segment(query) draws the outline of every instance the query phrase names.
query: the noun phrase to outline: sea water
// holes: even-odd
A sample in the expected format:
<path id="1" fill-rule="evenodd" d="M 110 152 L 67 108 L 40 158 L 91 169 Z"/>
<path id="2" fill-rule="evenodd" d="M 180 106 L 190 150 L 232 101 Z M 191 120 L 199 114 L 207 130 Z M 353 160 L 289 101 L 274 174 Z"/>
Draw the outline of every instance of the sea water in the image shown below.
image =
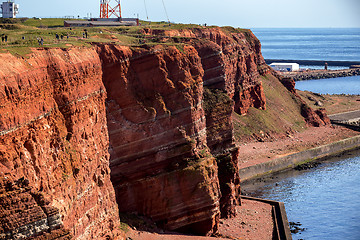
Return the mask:
<path id="1" fill-rule="evenodd" d="M 252 30 L 256 36 L 261 41 L 262 47 L 262 53 L 265 59 L 315 60 L 334 61 L 360 61 L 360 28 L 297 28 L 293 29 L 285 28 L 254 28 Z"/>
<path id="2" fill-rule="evenodd" d="M 351 153 L 338 157 L 329 159 L 316 168 L 303 171 L 291 171 L 275 175 L 264 182 L 259 182 L 252 184 L 242 186 L 243 191 L 250 193 L 251 196 L 284 202 L 289 222 L 298 222 L 303 230 L 293 234 L 293 239 L 318 240 L 338 240 L 342 239 L 351 240 L 360 240 L 360 151 Z"/>
<path id="3" fill-rule="evenodd" d="M 352 76 L 350 77 L 333 78 L 327 79 L 311 80 L 297 81 L 295 88 L 299 90 L 305 91 L 305 90 L 321 94 L 343 94 L 360 95 L 360 76 Z M 360 108 L 360 102 L 359 104 L 359 110 Z"/>

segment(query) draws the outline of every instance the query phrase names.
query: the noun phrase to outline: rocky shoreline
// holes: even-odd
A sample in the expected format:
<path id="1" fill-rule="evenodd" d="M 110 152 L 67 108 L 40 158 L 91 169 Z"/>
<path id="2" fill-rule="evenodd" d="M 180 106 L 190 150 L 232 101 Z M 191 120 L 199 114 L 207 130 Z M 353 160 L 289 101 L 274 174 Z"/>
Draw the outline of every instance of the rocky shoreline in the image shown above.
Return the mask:
<path id="1" fill-rule="evenodd" d="M 291 78 L 295 80 L 296 81 L 311 80 L 318 79 L 333 78 L 344 77 L 355 76 L 359 76 L 360 74 L 360 68 L 355 68 L 357 69 L 352 69 L 332 70 L 310 70 L 295 72 L 284 72 L 280 73 L 282 76 Z"/>

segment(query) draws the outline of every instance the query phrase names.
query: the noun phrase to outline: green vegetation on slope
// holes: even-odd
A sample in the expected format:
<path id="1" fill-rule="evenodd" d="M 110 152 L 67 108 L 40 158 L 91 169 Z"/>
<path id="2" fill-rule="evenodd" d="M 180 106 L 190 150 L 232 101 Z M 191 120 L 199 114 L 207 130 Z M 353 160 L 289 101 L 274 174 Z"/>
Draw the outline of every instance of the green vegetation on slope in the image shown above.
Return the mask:
<path id="1" fill-rule="evenodd" d="M 262 81 L 267 103 L 266 106 L 266 110 L 261 110 L 253 108 L 250 108 L 248 114 L 243 116 L 234 113 L 234 127 L 235 137 L 237 141 L 242 141 L 242 140 L 255 138 L 259 140 L 274 136 L 284 135 L 284 134 L 298 131 L 299 132 L 305 128 L 306 124 L 300 113 L 300 105 L 297 100 L 280 82 L 280 81 L 271 75 L 262 76 Z"/>

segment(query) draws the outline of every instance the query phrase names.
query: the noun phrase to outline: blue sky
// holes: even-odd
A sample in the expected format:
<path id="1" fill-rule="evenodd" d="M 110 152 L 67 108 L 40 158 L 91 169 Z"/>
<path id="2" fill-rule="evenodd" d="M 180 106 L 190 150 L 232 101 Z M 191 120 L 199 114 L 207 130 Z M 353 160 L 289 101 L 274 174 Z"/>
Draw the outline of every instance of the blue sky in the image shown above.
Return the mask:
<path id="1" fill-rule="evenodd" d="M 265 27 L 354 27 L 360 28 L 360 0 L 220 0 L 145 0 L 148 12 L 149 20 L 154 21 L 166 20 L 166 15 L 162 3 L 164 1 L 171 22 L 192 23 L 224 26 L 229 25 L 236 27 L 254 28 Z M 19 16 L 26 17 L 48 17 L 79 16 L 84 17 L 91 13 L 93 17 L 99 17 L 99 10 L 100 0 L 15 0 L 16 3 L 20 4 L 20 12 Z M 121 0 L 122 5 L 123 17 L 133 17 L 139 15 L 141 19 L 146 19 L 144 0 Z M 115 0 L 111 1 L 115 4 Z"/>

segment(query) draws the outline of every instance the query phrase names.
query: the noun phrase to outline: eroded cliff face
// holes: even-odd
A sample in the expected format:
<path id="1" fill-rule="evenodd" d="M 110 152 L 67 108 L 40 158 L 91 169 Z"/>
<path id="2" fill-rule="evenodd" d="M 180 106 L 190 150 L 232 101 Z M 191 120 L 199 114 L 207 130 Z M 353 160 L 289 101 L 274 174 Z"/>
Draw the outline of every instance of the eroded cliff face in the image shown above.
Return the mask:
<path id="1" fill-rule="evenodd" d="M 102 60 L 104 72 L 104 83 L 108 91 L 107 108 L 111 158 L 110 163 L 112 178 L 121 212 L 135 212 L 149 217 L 163 227 L 173 230 L 185 227 L 201 234 L 211 233 L 215 229 L 219 215 L 219 204 L 220 194 L 217 164 L 216 159 L 212 156 L 206 143 L 206 120 L 203 108 L 203 72 L 200 59 L 192 46 L 185 46 L 181 51 L 175 47 L 130 48 L 118 46 L 100 45 L 98 51 Z M 194 224 L 200 227 L 190 226 Z"/>
<path id="2" fill-rule="evenodd" d="M 188 45 L 167 47 L 163 46 L 134 48 L 104 45 L 97 45 L 104 71 L 104 83 L 108 91 L 107 102 L 112 178 L 116 191 L 120 211 L 133 212 L 149 217 L 162 226 L 171 230 L 189 231 L 201 234 L 210 234 L 216 231 L 219 217 L 231 217 L 235 215 L 235 206 L 240 203 L 240 181 L 238 173 L 238 151 L 234 142 L 232 120 L 231 116 L 234 110 L 244 115 L 250 107 L 265 109 L 265 98 L 259 76 L 268 70 L 260 53 L 260 44 L 250 32 L 231 34 L 218 29 L 196 29 L 181 31 L 159 32 L 145 29 L 146 34 L 168 37 L 176 35 L 182 37 L 181 42 Z"/>
<path id="3" fill-rule="evenodd" d="M 163 36 L 162 42 L 166 42 L 170 40 L 189 44 L 195 47 L 201 59 L 204 72 L 204 86 L 210 88 L 221 89 L 235 102 L 234 111 L 241 115 L 246 113 L 250 107 L 255 107 L 261 109 L 266 109 L 266 101 L 262 86 L 261 78 L 260 77 L 270 71 L 263 58 L 261 52 L 261 45 L 259 41 L 250 30 L 238 30 L 230 27 L 226 28 L 221 28 L 216 27 L 212 28 L 200 28 L 173 30 L 160 30 L 144 29 L 144 34 L 150 35 Z"/>
<path id="4" fill-rule="evenodd" d="M 162 42 L 175 41 L 170 44 L 132 47 L 109 44 L 94 44 L 93 48 L 51 49 L 38 49 L 28 58 L 20 59 L 8 54 L 1 54 L 0 77 L 0 199 L 4 214 L 1 215 L 0 237 L 40 236 L 46 234 L 62 239 L 70 238 L 83 239 L 122 239 L 117 230 L 120 222 L 117 211 L 135 213 L 149 217 L 159 225 L 167 229 L 209 235 L 216 232 L 220 217 L 231 217 L 235 215 L 235 205 L 240 204 L 240 181 L 238 173 L 238 163 L 239 153 L 234 141 L 232 112 L 245 115 L 251 107 L 266 109 L 266 102 L 261 79 L 265 74 L 272 74 L 261 56 L 259 42 L 251 32 L 224 28 L 195 28 L 169 31 L 144 29 L 144 34 L 157 36 Z"/>
<path id="5" fill-rule="evenodd" d="M 309 126 L 320 127 L 318 126 L 330 125 L 331 123 L 330 119 L 327 115 L 325 109 L 321 108 L 314 111 L 311 107 L 309 107 L 306 103 L 296 92 L 295 86 L 295 82 L 293 79 L 289 78 L 283 77 L 273 71 L 272 71 L 274 76 L 276 76 L 281 82 L 289 91 L 299 103 L 301 109 L 300 113 L 304 118 L 306 122 Z"/>
<path id="6" fill-rule="evenodd" d="M 0 75 L 0 157 L 1 207 L 1 237 L 12 239 L 20 239 L 28 237 L 49 234 L 56 238 L 56 231 L 49 232 L 52 228 L 62 229 L 75 239 L 89 239 L 116 238 L 117 234 L 116 229 L 119 224 L 118 210 L 110 177 L 108 145 L 108 137 L 105 106 L 106 91 L 101 79 L 102 75 L 101 65 L 96 51 L 89 49 L 74 49 L 69 50 L 53 49 L 35 50 L 29 58 L 20 59 L 8 54 L 1 54 Z M 47 205 L 57 217 L 57 223 L 54 227 L 47 211 Z M 46 204 L 36 199 L 37 194 L 46 200 Z"/>

